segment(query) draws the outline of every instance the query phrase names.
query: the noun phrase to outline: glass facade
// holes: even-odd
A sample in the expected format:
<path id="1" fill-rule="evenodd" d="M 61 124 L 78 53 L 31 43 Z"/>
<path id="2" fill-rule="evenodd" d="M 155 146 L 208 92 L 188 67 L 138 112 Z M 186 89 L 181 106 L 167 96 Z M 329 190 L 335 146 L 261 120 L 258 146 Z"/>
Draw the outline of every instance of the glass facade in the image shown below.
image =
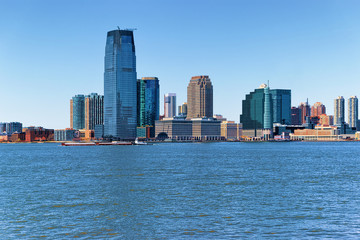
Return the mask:
<path id="1" fill-rule="evenodd" d="M 345 114 L 344 116 L 345 108 L 345 101 L 343 97 L 341 96 L 338 97 L 338 98 L 334 100 L 334 123 L 337 125 L 343 124 L 345 121 Z"/>
<path id="2" fill-rule="evenodd" d="M 158 78 L 154 77 L 155 78 L 145 78 L 139 79 L 137 84 L 138 100 L 137 105 L 138 103 L 138 115 L 137 113 L 138 121 L 138 126 L 155 126 L 155 120 L 159 120 L 159 82 Z"/>
<path id="3" fill-rule="evenodd" d="M 116 138 L 129 140 L 136 138 L 137 114 L 137 81 L 135 47 L 134 43 L 133 32 L 128 30 L 115 30 L 107 33 L 107 37 L 105 51 L 104 89 L 104 136 L 112 136 Z"/>
<path id="4" fill-rule="evenodd" d="M 83 95 L 75 95 L 72 99 L 71 103 L 72 105 L 72 120 L 71 118 L 72 124 L 72 128 L 77 130 L 86 128 L 85 127 L 85 96 Z"/>
<path id="5" fill-rule="evenodd" d="M 96 93 L 91 93 L 91 94 L 85 97 L 85 129 L 92 130 L 94 130 L 96 125 L 102 125 L 103 123 L 103 108 L 104 96 L 100 95 Z"/>
<path id="6" fill-rule="evenodd" d="M 352 128 L 357 128 L 358 116 L 358 98 L 355 96 L 353 96 L 348 99 L 348 116 L 349 126 Z"/>
<path id="7" fill-rule="evenodd" d="M 176 94 L 174 93 L 168 93 L 164 95 L 164 114 L 165 118 L 169 118 L 177 116 L 176 115 Z"/>
<path id="8" fill-rule="evenodd" d="M 292 107 L 291 110 L 291 125 L 301 125 L 302 123 L 302 116 L 301 109 L 296 107 Z"/>
<path id="9" fill-rule="evenodd" d="M 291 124 L 291 90 L 277 89 L 272 89 L 274 90 L 270 90 L 270 92 L 272 97 L 273 105 L 272 103 L 273 111 L 273 123 L 287 124 L 287 125 Z"/>
<path id="10" fill-rule="evenodd" d="M 243 125 L 243 129 L 265 129 L 264 124 L 265 102 L 265 95 L 264 88 L 257 88 L 259 89 L 255 89 L 255 91 L 250 93 L 246 95 L 246 99 L 242 101 L 242 113 L 240 117 L 240 121 Z M 270 115 L 272 115 L 272 103 L 270 100 L 270 107 L 269 112 L 270 110 Z"/>
<path id="11" fill-rule="evenodd" d="M 16 132 L 19 133 L 23 132 L 22 131 L 22 123 L 18 122 L 11 122 L 9 123 L 5 123 L 5 126 L 3 125 L 4 123 L 2 123 L 2 127 L 5 132 L 10 135 Z M 5 131 L 4 128 L 4 126 L 5 127 Z"/>
<path id="12" fill-rule="evenodd" d="M 291 124 L 291 90 L 277 89 L 270 90 L 264 83 L 262 86 L 249 94 L 247 94 L 245 99 L 242 103 L 242 113 L 240 117 L 240 121 L 243 125 L 243 130 L 251 130 L 272 129 L 274 123 Z M 256 136 L 256 131 L 254 131 L 254 132 Z"/>

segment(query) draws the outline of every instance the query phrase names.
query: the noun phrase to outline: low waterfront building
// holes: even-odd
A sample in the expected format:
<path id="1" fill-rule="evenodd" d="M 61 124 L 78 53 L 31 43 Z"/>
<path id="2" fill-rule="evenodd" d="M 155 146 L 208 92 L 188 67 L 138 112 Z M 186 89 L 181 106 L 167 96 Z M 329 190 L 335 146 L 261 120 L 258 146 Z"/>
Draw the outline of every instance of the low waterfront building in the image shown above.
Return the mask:
<path id="1" fill-rule="evenodd" d="M 78 132 L 78 136 L 80 141 L 89 141 L 94 140 L 95 136 L 94 135 L 94 130 L 86 129 L 80 129 Z"/>
<path id="2" fill-rule="evenodd" d="M 155 121 L 155 137 L 159 138 L 163 136 L 165 138 L 167 138 L 175 140 L 192 140 L 192 122 L 191 120 L 187 120 L 184 118 L 172 117 L 174 118 L 163 118 L 163 120 L 161 120 Z"/>
<path id="3" fill-rule="evenodd" d="M 355 140 L 358 140 L 359 142 L 360 138 L 360 132 L 359 131 L 355 133 Z"/>
<path id="4" fill-rule="evenodd" d="M 137 127 L 137 137 L 141 139 L 148 139 L 153 137 L 154 135 L 155 137 L 155 127 L 149 126 L 140 126 L 142 127 Z"/>
<path id="5" fill-rule="evenodd" d="M 54 141 L 72 141 L 75 135 L 76 130 L 69 128 L 65 128 L 67 129 L 58 129 L 54 130 Z"/>
<path id="6" fill-rule="evenodd" d="M 0 133 L 0 142 L 7 142 L 9 139 L 9 137 L 12 136 L 5 133 Z"/>
<path id="7" fill-rule="evenodd" d="M 223 139 L 221 136 L 221 121 L 211 118 L 193 118 L 192 120 L 191 118 L 192 124 L 192 135 L 194 139 L 194 140 L 207 141 L 219 141 Z"/>
<path id="8" fill-rule="evenodd" d="M 338 128 L 335 126 L 330 126 L 326 127 L 322 126 L 317 126 L 319 127 L 315 127 L 315 129 L 299 129 L 294 131 L 294 133 L 290 134 L 290 138 L 291 140 L 312 141 L 336 141 L 342 139 L 342 138 L 339 134 Z"/>
<path id="9" fill-rule="evenodd" d="M 181 141 L 185 140 L 208 141 L 216 141 L 225 139 L 221 137 L 221 126 L 220 128 L 221 121 L 211 118 L 199 118 L 187 119 L 180 117 L 176 117 L 172 118 L 165 118 L 161 120 L 155 122 L 155 137 L 160 138 L 165 137 L 173 140 L 177 140 Z"/>
<path id="10" fill-rule="evenodd" d="M 233 121 L 222 121 L 221 124 L 221 136 L 225 138 L 225 140 L 232 140 L 230 141 L 238 140 L 241 138 L 242 134 L 242 125 Z"/>
<path id="11" fill-rule="evenodd" d="M 36 127 L 30 126 L 32 127 L 24 128 L 25 136 L 26 134 L 25 139 L 26 142 L 43 141 L 53 141 L 54 139 L 54 130 L 52 129 L 46 129 L 42 127 Z"/>
<path id="12" fill-rule="evenodd" d="M 26 139 L 26 134 L 23 132 L 16 132 L 12 134 L 8 139 L 8 141 L 13 142 L 24 142 Z"/>

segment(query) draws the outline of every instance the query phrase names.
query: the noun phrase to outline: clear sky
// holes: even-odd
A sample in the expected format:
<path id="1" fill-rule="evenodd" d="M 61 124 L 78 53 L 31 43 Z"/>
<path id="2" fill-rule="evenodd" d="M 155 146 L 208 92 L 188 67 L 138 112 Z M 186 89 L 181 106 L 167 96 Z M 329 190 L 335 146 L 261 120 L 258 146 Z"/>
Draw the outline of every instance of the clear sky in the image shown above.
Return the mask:
<path id="1" fill-rule="evenodd" d="M 135 39 L 138 77 L 157 76 L 160 81 L 161 105 L 160 112 L 163 112 L 163 94 L 174 91 L 177 95 L 177 106 L 186 100 L 186 88 L 192 75 L 209 75 L 214 86 L 214 112 L 237 122 L 241 113 L 242 101 L 248 93 L 269 79 L 271 88 L 292 89 L 292 105 L 296 106 L 308 97 L 310 105 L 320 100 L 326 105 L 328 114 L 333 114 L 333 99 L 342 94 L 346 100 L 353 95 L 360 95 L 360 1 L 356 0 L 249 0 L 245 1 L 177 0 L 112 1 L 72 0 L 51 1 L 47 0 L 0 0 L 0 122 L 19 121 L 26 126 L 33 125 L 56 129 L 69 127 L 69 99 L 76 94 L 103 93 L 104 50 L 107 31 L 119 28 L 136 28 Z"/>

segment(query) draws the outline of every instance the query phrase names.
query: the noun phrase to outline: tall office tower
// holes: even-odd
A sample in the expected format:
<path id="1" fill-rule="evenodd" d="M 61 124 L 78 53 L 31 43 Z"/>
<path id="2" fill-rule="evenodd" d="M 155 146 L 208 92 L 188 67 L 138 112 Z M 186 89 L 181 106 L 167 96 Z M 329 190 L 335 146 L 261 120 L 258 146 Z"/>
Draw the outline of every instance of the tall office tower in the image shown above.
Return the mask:
<path id="1" fill-rule="evenodd" d="M 182 105 L 178 106 L 178 114 L 184 117 L 188 116 L 187 115 L 187 104 L 185 101 Z"/>
<path id="2" fill-rule="evenodd" d="M 272 97 L 273 115 L 273 123 L 287 124 L 291 124 L 291 90 L 279 89 L 273 89 L 269 91 Z"/>
<path id="3" fill-rule="evenodd" d="M 240 117 L 240 121 L 243 125 L 243 130 L 253 130 L 253 135 L 258 137 L 257 130 L 269 129 L 272 128 L 273 112 L 271 97 L 268 86 L 266 84 L 262 84 L 259 88 L 254 91 L 247 94 L 245 100 L 242 101 L 242 113 Z"/>
<path id="4" fill-rule="evenodd" d="M 296 107 L 292 107 L 291 110 L 291 125 L 301 125 L 302 123 L 301 119 L 302 119 L 301 109 Z"/>
<path id="5" fill-rule="evenodd" d="M 311 108 L 311 117 L 318 117 L 323 114 L 326 114 L 326 109 L 325 105 L 324 105 L 320 102 L 316 102 Z"/>
<path id="6" fill-rule="evenodd" d="M 167 118 L 173 117 L 176 116 L 176 94 L 174 93 L 168 93 L 164 95 L 164 117 Z"/>
<path id="7" fill-rule="evenodd" d="M 344 108 L 345 101 L 343 97 L 341 96 L 340 96 L 334 100 L 334 124 L 336 125 L 341 124 L 345 122 Z"/>
<path id="8" fill-rule="evenodd" d="M 91 130 L 95 130 L 95 125 L 102 125 L 103 123 L 103 110 L 104 110 L 103 106 L 104 100 L 104 96 L 100 95 L 96 93 L 91 93 L 90 95 L 86 96 L 85 97 L 85 125 L 85 129 Z"/>
<path id="9" fill-rule="evenodd" d="M 159 81 L 157 77 L 146 77 L 137 80 L 137 126 L 155 126 L 155 120 L 159 120 Z"/>
<path id="10" fill-rule="evenodd" d="M 104 136 L 112 136 L 116 138 L 130 140 L 136 138 L 137 114 L 137 81 L 135 47 L 134 42 L 133 31 L 129 30 L 114 30 L 107 33 L 107 37 L 105 51 L 104 92 Z"/>
<path id="11" fill-rule="evenodd" d="M 75 95 L 70 101 L 70 128 L 77 129 L 75 130 L 84 129 L 85 127 L 85 96 L 83 95 Z"/>
<path id="12" fill-rule="evenodd" d="M 300 103 L 299 107 L 301 110 L 301 123 L 304 124 L 306 123 L 306 117 L 310 117 L 310 107 L 308 103 L 308 101 L 305 103 Z"/>
<path id="13" fill-rule="evenodd" d="M 355 96 L 351 96 L 348 101 L 348 116 L 349 126 L 352 128 L 357 128 L 358 116 L 358 98 Z"/>
<path id="14" fill-rule="evenodd" d="M 192 118 L 205 118 L 203 117 L 209 118 L 213 116 L 213 87 L 209 76 L 204 75 L 200 76 L 196 76 L 192 77 L 189 84 L 187 88 L 187 118 L 191 119 Z"/>

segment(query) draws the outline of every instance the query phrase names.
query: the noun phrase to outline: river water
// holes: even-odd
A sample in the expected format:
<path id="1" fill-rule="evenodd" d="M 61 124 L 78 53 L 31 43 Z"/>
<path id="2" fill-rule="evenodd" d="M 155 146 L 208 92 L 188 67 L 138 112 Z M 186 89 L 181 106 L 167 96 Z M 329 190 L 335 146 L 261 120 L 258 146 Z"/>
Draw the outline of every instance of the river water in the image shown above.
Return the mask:
<path id="1" fill-rule="evenodd" d="M 258 239 L 271 238 L 281 239 L 332 238 L 355 239 L 360 237 L 360 142 L 311 143 L 289 142 L 285 143 L 166 143 L 143 146 L 99 146 L 63 147 L 58 144 L 0 144 L 0 239 L 65 239 L 77 237 L 83 239 L 233 239 L 253 238 Z"/>

